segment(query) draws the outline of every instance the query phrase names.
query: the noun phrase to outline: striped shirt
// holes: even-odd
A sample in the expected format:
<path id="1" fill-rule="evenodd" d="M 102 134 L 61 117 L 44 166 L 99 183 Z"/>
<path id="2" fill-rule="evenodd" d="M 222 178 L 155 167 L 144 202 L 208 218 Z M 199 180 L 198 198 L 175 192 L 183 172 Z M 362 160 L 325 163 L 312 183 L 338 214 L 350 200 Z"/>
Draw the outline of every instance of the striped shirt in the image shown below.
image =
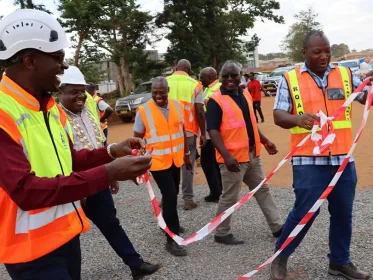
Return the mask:
<path id="1" fill-rule="evenodd" d="M 322 156 L 324 157 L 316 156 L 299 156 L 293 157 L 291 161 L 293 165 L 340 165 L 346 156 L 347 155 L 339 155 L 337 156 Z M 290 92 L 285 78 L 282 79 L 277 90 L 276 98 L 275 99 L 274 110 L 283 110 L 291 113 L 293 109 L 293 104 Z M 311 75 L 319 87 L 324 90 L 327 86 L 328 80 L 328 76 L 331 71 L 335 71 L 335 65 L 330 64 L 324 74 L 323 78 L 321 78 L 311 71 L 309 69 L 305 63 L 300 67 L 300 73 L 307 72 Z M 362 82 L 354 75 L 352 75 L 352 79 L 353 89 L 354 91 Z M 360 93 L 355 100 L 360 101 L 364 99 L 364 93 Z M 354 159 L 351 155 L 351 157 L 349 161 L 353 163 Z"/>

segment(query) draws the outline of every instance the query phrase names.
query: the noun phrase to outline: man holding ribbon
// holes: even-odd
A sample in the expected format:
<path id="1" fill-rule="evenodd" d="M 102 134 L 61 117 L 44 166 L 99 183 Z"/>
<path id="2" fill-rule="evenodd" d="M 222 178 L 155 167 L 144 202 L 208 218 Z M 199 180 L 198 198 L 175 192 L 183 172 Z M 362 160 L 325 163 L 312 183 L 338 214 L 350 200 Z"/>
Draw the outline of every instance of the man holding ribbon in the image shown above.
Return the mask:
<path id="1" fill-rule="evenodd" d="M 304 38 L 302 51 L 306 62 L 301 66 L 285 74 L 279 86 L 274 107 L 274 120 L 277 125 L 291 131 L 291 150 L 310 132 L 315 121 L 319 121 L 319 116 L 315 114 L 321 110 L 329 116 L 339 109 L 351 94 L 361 83 L 351 72 L 348 68 L 330 65 L 331 50 L 328 38 L 320 31 L 310 31 Z M 316 156 L 312 153 L 315 145 L 310 139 L 300 148 L 296 152 L 292 158 L 293 172 L 293 186 L 296 198 L 294 206 L 284 225 L 282 234 L 276 243 L 276 251 L 286 242 L 289 235 L 315 203 L 333 178 L 352 145 L 351 104 L 345 111 L 337 116 L 332 122 L 336 136 L 335 140 L 326 151 Z M 370 275 L 356 268 L 350 259 L 350 247 L 352 231 L 352 214 L 357 178 L 353 156 L 351 158 L 335 188 L 328 197 L 330 218 L 329 243 L 330 251 L 329 256 L 329 274 L 337 276 L 343 276 L 348 279 L 369 279 Z M 319 211 L 318 210 L 303 229 L 272 263 L 270 272 L 272 279 L 281 280 L 286 279 L 287 269 L 287 260 L 299 245 L 311 226 Z M 356 98 L 360 103 L 365 104 L 366 98 L 366 93 L 362 93 Z"/>

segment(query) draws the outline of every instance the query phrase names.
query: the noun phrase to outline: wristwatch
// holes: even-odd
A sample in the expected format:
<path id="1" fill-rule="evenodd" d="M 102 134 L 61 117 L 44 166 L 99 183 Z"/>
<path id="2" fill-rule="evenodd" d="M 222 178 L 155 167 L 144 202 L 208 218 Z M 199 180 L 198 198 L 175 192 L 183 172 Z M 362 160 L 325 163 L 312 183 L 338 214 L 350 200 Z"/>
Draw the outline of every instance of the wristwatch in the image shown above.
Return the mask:
<path id="1" fill-rule="evenodd" d="M 184 154 L 187 156 L 188 156 L 192 153 L 189 151 L 186 153 Z"/>
<path id="2" fill-rule="evenodd" d="M 116 143 L 111 143 L 113 144 L 109 144 L 107 147 L 107 152 L 109 156 L 113 159 L 117 159 L 116 158 L 112 156 L 110 149 L 111 149 L 111 146 L 118 144 Z"/>

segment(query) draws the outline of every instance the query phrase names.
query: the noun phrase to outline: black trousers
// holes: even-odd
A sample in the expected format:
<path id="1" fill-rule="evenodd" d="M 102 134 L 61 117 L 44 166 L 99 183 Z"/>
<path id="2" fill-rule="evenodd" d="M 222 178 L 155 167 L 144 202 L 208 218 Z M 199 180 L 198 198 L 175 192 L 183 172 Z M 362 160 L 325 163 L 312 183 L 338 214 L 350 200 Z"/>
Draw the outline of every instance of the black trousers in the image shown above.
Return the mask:
<path id="1" fill-rule="evenodd" d="M 255 116 L 257 121 L 258 121 L 257 112 L 258 112 L 262 121 L 264 120 L 264 118 L 261 108 L 261 101 L 253 101 L 253 104 Z"/>
<path id="2" fill-rule="evenodd" d="M 113 198 L 110 189 L 106 189 L 86 198 L 87 202 L 83 209 L 86 215 L 99 229 L 116 253 L 123 261 L 127 265 L 131 268 L 136 268 L 141 266 L 144 262 L 141 257 L 136 251 L 121 225 L 119 220 L 116 215 L 117 212 L 115 207 Z"/>
<path id="3" fill-rule="evenodd" d="M 5 266 L 12 280 L 81 280 L 81 255 L 79 235 L 78 235 L 67 243 L 50 253 L 31 262 L 15 264 L 6 264 Z"/>
<path id="4" fill-rule="evenodd" d="M 166 224 L 173 233 L 179 234 L 180 226 L 178 214 L 177 209 L 177 196 L 179 191 L 180 177 L 180 169 L 173 164 L 169 169 L 158 171 L 151 171 L 152 175 L 158 186 L 161 192 L 163 201 L 162 207 L 163 209 L 163 216 Z M 168 235 L 167 236 L 168 239 L 172 239 Z"/>
<path id="5" fill-rule="evenodd" d="M 201 165 L 208 183 L 210 190 L 210 195 L 214 197 L 219 198 L 222 192 L 222 184 L 220 170 L 219 166 L 216 159 L 215 149 L 211 141 L 212 140 L 207 140 L 205 147 L 201 148 Z"/>

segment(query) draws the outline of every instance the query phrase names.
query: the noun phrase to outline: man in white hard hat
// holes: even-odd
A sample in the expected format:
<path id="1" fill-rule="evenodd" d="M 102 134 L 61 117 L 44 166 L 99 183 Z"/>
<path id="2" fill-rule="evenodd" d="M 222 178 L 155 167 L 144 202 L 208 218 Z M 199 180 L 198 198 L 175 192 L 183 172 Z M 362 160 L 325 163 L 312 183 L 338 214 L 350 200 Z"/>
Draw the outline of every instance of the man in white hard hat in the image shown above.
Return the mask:
<path id="1" fill-rule="evenodd" d="M 43 280 L 51 279 L 80 280 L 81 257 L 79 235 L 89 229 L 89 223 L 80 205 L 80 200 L 108 188 L 111 181 L 129 180 L 145 172 L 151 167 L 151 157 L 120 156 L 130 155 L 134 148 L 146 147 L 139 139 L 131 138 L 117 144 L 112 144 L 107 147 L 91 150 L 84 149 L 75 151 L 64 129 L 66 125 L 66 116 L 56 104 L 50 92 L 58 92 L 60 80 L 57 76 L 63 73 L 68 67 L 64 62 L 64 48 L 68 47 L 68 42 L 64 31 L 56 19 L 44 12 L 33 10 L 21 9 L 4 18 L 0 23 L 0 68 L 6 69 L 0 84 L 0 156 L 4 163 L 0 169 L 0 263 L 4 263 L 10 276 L 14 280 L 34 279 Z"/>
<path id="2" fill-rule="evenodd" d="M 74 145 L 75 150 L 88 149 L 92 150 L 102 147 L 105 141 L 105 137 L 100 127 L 100 123 L 95 116 L 96 112 L 91 112 L 87 105 L 87 95 L 85 91 L 86 82 L 82 73 L 76 66 L 69 66 L 61 78 L 61 82 L 59 94 L 60 105 L 66 114 L 68 121 L 68 129 L 69 135 Z M 83 209 L 86 215 L 99 229 L 114 250 L 124 263 L 130 267 L 134 279 L 140 279 L 140 276 L 149 275 L 154 273 L 160 268 L 160 264 L 152 264 L 144 261 L 134 248 L 116 216 L 116 211 L 113 199 L 112 194 L 117 194 L 119 189 L 118 182 L 115 181 L 110 183 L 110 189 L 106 189 L 99 192 L 86 198 L 86 204 L 83 203 Z"/>

